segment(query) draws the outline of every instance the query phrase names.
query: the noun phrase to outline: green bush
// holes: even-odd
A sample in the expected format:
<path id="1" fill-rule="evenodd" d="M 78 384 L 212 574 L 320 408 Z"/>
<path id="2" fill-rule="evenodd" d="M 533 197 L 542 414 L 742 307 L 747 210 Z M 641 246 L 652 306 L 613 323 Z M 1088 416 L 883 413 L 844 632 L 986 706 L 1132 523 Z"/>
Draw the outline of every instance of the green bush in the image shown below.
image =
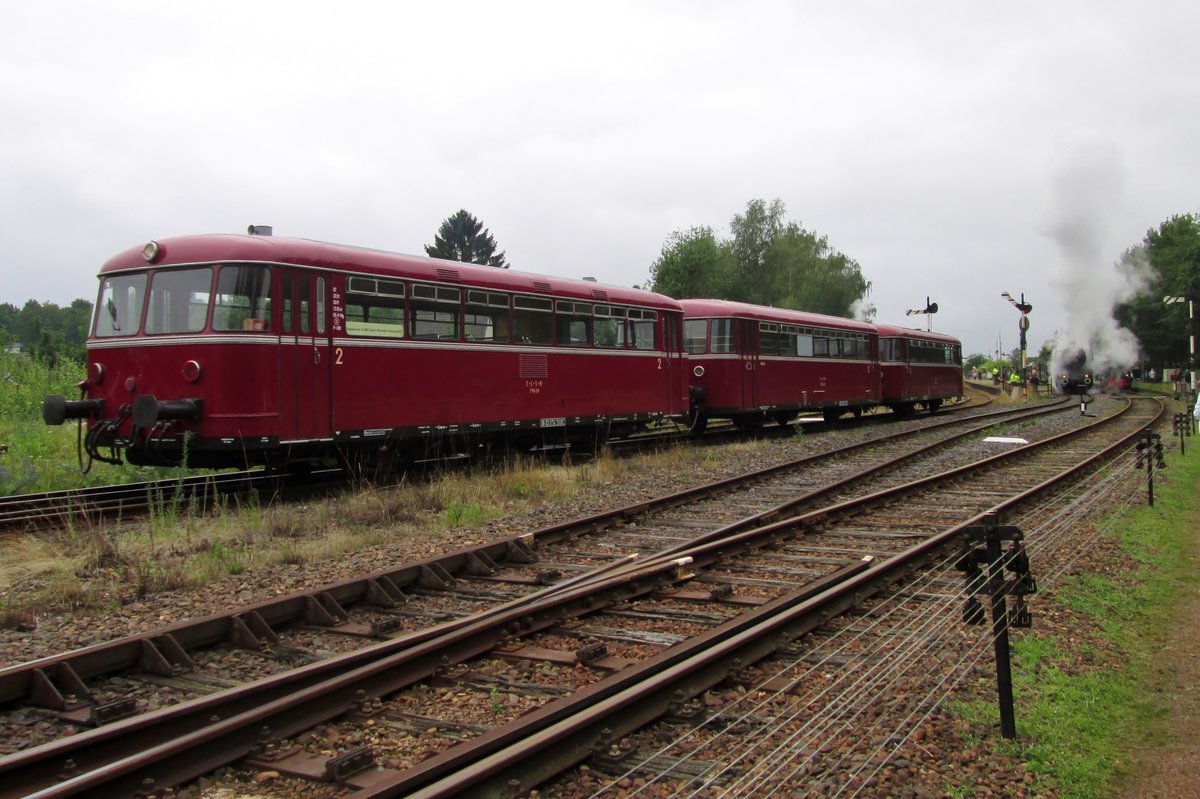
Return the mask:
<path id="1" fill-rule="evenodd" d="M 0 495 L 39 492 L 151 479 L 176 475 L 179 471 L 99 464 L 86 475 L 80 473 L 78 453 L 78 423 L 69 422 L 60 427 L 47 426 L 42 420 L 41 405 L 46 394 L 58 394 L 71 398 L 78 398 L 76 384 L 85 376 L 85 365 L 59 356 L 53 367 L 42 360 L 0 350 L 0 449 L 7 448 L 0 456 Z"/>

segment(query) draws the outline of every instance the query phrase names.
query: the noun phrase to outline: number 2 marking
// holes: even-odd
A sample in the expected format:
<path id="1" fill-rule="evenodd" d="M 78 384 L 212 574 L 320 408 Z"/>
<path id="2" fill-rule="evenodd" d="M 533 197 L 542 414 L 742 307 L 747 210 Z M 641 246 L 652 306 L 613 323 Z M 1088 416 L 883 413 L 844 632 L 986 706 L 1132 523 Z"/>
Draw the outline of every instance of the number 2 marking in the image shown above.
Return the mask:
<path id="1" fill-rule="evenodd" d="M 344 350 L 340 347 L 335 348 L 335 365 L 343 365 L 343 358 Z"/>

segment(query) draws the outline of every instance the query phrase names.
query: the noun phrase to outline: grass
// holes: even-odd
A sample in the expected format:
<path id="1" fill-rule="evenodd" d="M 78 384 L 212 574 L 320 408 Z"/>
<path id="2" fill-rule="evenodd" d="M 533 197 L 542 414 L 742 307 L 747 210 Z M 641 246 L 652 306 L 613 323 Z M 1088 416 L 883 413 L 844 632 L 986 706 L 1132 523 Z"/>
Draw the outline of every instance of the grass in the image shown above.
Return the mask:
<path id="1" fill-rule="evenodd" d="M 1177 449 L 1168 459 L 1168 470 L 1156 475 L 1155 506 L 1135 509 L 1113 527 L 1121 552 L 1131 565 L 1129 570 L 1113 569 L 1111 574 L 1080 574 L 1059 587 L 1058 599 L 1097 631 L 1080 641 L 1037 635 L 1036 609 L 1032 634 L 1021 635 L 1013 642 L 1014 690 L 1017 700 L 1018 742 L 996 744 L 1002 752 L 1025 760 L 1032 771 L 1057 786 L 1058 795 L 1067 799 L 1096 799 L 1107 796 L 1129 767 L 1135 750 L 1162 742 L 1168 709 L 1153 683 L 1155 657 L 1185 588 L 1200 580 L 1193 572 L 1200 515 L 1195 498 L 1200 492 L 1200 453 L 1179 458 Z M 960 704 L 956 710 L 967 720 L 999 723 L 994 700 Z"/>
<path id="2" fill-rule="evenodd" d="M 684 463 L 690 471 L 720 467 L 722 449 L 683 447 L 629 461 L 603 457 L 571 469 L 534 460 L 513 461 L 488 471 L 454 471 L 389 487 L 364 484 L 329 499 L 303 504 L 262 504 L 255 496 L 222 498 L 214 507 L 196 508 L 188 499 L 151 496 L 149 515 L 136 521 L 75 519 L 54 539 L 30 535 L 11 540 L 0 564 L 0 625 L 14 626 L 29 615 L 67 610 L 111 608 L 159 592 L 210 585 L 240 574 L 277 567 L 328 561 L 400 540 L 432 552 L 442 548 L 445 531 L 478 529 L 500 516 L 547 503 L 567 503 L 584 490 L 622 485 L 641 471 Z M 483 528 L 480 539 L 496 534 Z"/>
<path id="3" fill-rule="evenodd" d="M 80 472 L 78 453 L 78 425 L 72 421 L 57 427 L 48 426 L 42 421 L 41 404 L 47 394 L 59 394 L 71 399 L 80 396 L 76 384 L 85 374 L 85 365 L 63 358 L 53 367 L 18 354 L 0 351 L 0 445 L 7 446 L 7 451 L 0 455 L 0 495 L 31 493 L 135 481 L 163 479 L 177 475 L 180 471 L 145 467 L 100 465 L 85 475 Z"/>

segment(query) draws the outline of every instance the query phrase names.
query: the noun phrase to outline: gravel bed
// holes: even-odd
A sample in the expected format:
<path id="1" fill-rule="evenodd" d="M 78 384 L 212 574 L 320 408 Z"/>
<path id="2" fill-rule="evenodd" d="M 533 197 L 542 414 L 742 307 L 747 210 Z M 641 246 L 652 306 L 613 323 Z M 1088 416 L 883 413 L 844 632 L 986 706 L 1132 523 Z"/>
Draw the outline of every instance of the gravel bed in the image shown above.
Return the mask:
<path id="1" fill-rule="evenodd" d="M 181 620 L 209 615 L 236 603 L 249 603 L 501 537 L 507 537 L 555 523 L 838 447 L 853 441 L 869 441 L 880 433 L 867 426 L 761 440 L 753 446 L 712 447 L 711 455 L 665 466 L 638 466 L 636 482 L 614 481 L 586 486 L 569 501 L 534 503 L 475 528 L 451 530 L 428 536 L 402 538 L 328 562 L 284 565 L 241 574 L 200 590 L 174 591 L 139 597 L 131 590 L 110 608 L 78 612 L 50 611 L 39 613 L 33 629 L 0 629 L 0 666 L 151 630 Z M 907 797 L 943 796 L 948 786 L 973 786 L 974 796 L 1028 796 L 1035 779 L 1020 760 L 992 752 L 993 733 L 939 711 L 919 725 L 898 756 L 883 766 L 861 795 Z M 181 790 L 176 796 L 224 799 L 231 797 L 331 797 L 343 794 L 335 788 L 286 779 L 274 773 L 224 770 L 215 777 Z M 430 703 L 418 702 L 410 711 L 418 716 L 438 707 L 437 719 L 494 727 L 498 715 L 514 717 L 537 704 L 537 700 L 514 691 L 498 703 L 476 691 L 450 691 L 428 686 Z M 392 724 L 377 720 L 348 737 L 332 725 L 308 732 L 297 741 L 307 749 L 336 754 L 367 744 L 377 747 L 381 764 L 397 766 L 429 757 L 434 751 L 413 752 L 404 749 L 405 735 Z M 1082 640 L 1088 635 L 1072 612 L 1054 602 L 1053 591 L 1044 591 L 1036 597 L 1035 626 L 1040 633 Z M 988 431 L 993 435 L 1043 438 L 1080 425 L 1079 414 L 1067 412 Z M 509 676 L 510 681 L 562 685 L 563 668 L 499 660 L 485 666 Z M 605 782 L 583 766 L 575 775 L 540 792 L 538 796 L 581 797 Z M 1124 566 L 1112 543 L 1103 539 L 1079 561 L 1078 570 L 1119 573 Z M 269 657 L 247 660 L 242 652 L 225 666 L 209 664 L 213 672 L 238 680 L 279 668 Z M 964 692 L 986 696 L 995 677 L 982 665 L 964 682 Z M 18 602 L 38 585 L 36 575 L 0 590 L 0 601 Z M 995 452 L 998 446 L 977 441 L 949 460 L 964 463 Z M 648 649 L 628 642 L 606 642 L 611 655 L 645 656 Z M 566 636 L 544 636 L 534 644 L 574 650 L 582 641 Z M 1091 406 L 1090 412 L 1111 412 L 1119 404 L 1102 398 Z M 913 467 L 923 476 L 946 467 L 927 461 Z M 637 778 L 616 785 L 617 793 L 639 787 Z M 1040 784 L 1036 795 L 1055 798 L 1053 787 Z M 1079 646 L 1095 660 L 1112 654 Z M 198 656 L 219 661 L 225 654 L 216 649 Z M 900 425 L 911 428 L 926 423 L 919 417 Z M 31 718 L 28 729 L 35 734 L 42 721 Z M 595 677 L 583 673 L 575 676 L 582 685 Z M 901 711 L 903 696 L 893 700 Z"/>

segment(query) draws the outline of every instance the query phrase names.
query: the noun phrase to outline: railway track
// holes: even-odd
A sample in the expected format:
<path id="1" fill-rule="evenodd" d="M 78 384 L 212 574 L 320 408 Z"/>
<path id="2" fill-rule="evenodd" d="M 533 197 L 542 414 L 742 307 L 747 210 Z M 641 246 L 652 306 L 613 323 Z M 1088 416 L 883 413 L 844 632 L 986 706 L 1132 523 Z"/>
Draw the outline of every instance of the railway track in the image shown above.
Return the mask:
<path id="1" fill-rule="evenodd" d="M 188 503 L 203 514 L 224 495 L 256 492 L 273 496 L 286 486 L 290 490 L 303 492 L 333 482 L 341 472 L 326 470 L 308 475 L 286 476 L 258 470 L 233 472 L 0 497 L 0 532 L 11 530 L 35 530 L 99 524 L 103 520 L 131 517 L 157 507 Z M 639 452 L 692 440 L 688 431 L 680 428 L 613 440 L 608 445 L 615 453 Z M 747 435 L 730 424 L 714 424 L 703 434 L 706 444 L 741 438 Z M 978 406 L 968 401 L 944 407 L 943 414 Z M 892 417 L 884 412 L 854 423 L 880 423 Z M 766 434 L 790 434 L 791 427 L 772 426 L 765 429 Z M 798 423 L 826 424 L 815 416 Z M 549 451 L 570 453 L 570 447 Z"/>
<path id="2" fill-rule="evenodd" d="M 442 563 L 440 573 L 427 563 L 408 580 L 388 578 L 394 588 L 403 581 L 407 595 L 437 600 L 418 610 L 375 579 L 379 605 L 409 609 L 418 622 L 407 632 L 378 628 L 371 632 L 399 637 L 370 648 L 312 663 L 283 677 L 272 695 L 264 678 L 253 688 L 233 689 L 169 709 L 119 722 L 1 760 L 0 770 L 9 785 L 62 784 L 44 795 L 72 795 L 105 773 L 105 792 L 134 778 L 114 775 L 100 753 L 109 747 L 123 751 L 122 735 L 153 734 L 157 741 L 168 738 L 163 725 L 183 724 L 184 736 L 216 736 L 238 756 L 294 732 L 288 727 L 297 722 L 282 709 L 283 719 L 271 715 L 270 734 L 255 726 L 247 743 L 245 716 L 265 713 L 262 705 L 289 705 L 305 695 L 324 708 L 304 711 L 326 719 L 351 707 L 371 715 L 376 707 L 368 701 L 430 677 L 459 680 L 463 668 L 473 673 L 478 666 L 453 666 L 488 653 L 500 663 L 557 663 L 628 678 L 634 673 L 631 661 L 650 660 L 669 650 L 676 658 L 689 637 L 708 635 L 699 628 L 722 628 L 748 616 L 765 617 L 786 596 L 784 604 L 808 601 L 816 585 L 826 589 L 864 568 L 863 551 L 876 560 L 893 557 L 904 546 L 946 525 L 932 516 L 946 502 L 929 500 L 920 512 L 926 531 L 918 533 L 911 519 L 903 523 L 885 517 L 871 525 L 858 507 L 884 501 L 879 489 L 882 471 L 896 471 L 889 455 L 879 455 L 877 466 L 848 468 L 858 474 L 812 493 L 810 503 L 833 492 L 855 493 L 851 483 L 869 481 L 868 499 L 846 499 L 796 517 L 798 503 L 774 501 L 774 494 L 790 490 L 778 485 L 757 492 L 767 505 L 746 515 L 740 499 L 740 518 L 714 528 L 709 511 L 683 508 L 649 522 L 641 509 L 625 509 L 612 517 L 547 531 L 525 543 L 538 560 L 522 573 L 512 567 L 528 557 L 493 558 L 491 563 Z M 84 661 L 78 652 L 72 658 L 47 659 L 22 670 L 32 683 L 63 681 L 62 673 L 80 674 Z M 197 681 L 198 663 L 188 664 L 167 642 L 174 634 L 165 632 L 149 639 L 152 649 L 170 650 L 161 680 Z M 540 693 L 498 666 L 490 671 L 508 675 L 502 696 L 522 696 L 531 692 L 549 705 L 567 701 L 568 688 L 541 687 Z M 765 558 L 760 547 L 792 537 L 815 524 L 823 526 L 819 545 L 805 544 L 792 551 L 772 550 Z M 982 488 L 956 490 L 989 502 L 1018 478 L 1010 470 Z M 175 784 L 198 765 L 184 758 L 185 766 L 164 767 L 161 759 L 152 768 L 160 781 Z M 241 733 L 224 727 L 218 732 L 198 726 L 214 714 L 228 720 L 241 719 Z M 332 685 L 352 675 L 368 680 L 348 694 Z M 287 761 L 275 748 L 272 763 L 302 774 L 298 759 Z M 632 550 L 659 554 L 630 563 L 613 553 Z M 610 528 L 615 520 L 624 520 L 615 534 L 599 539 L 586 533 Z M 356 633 L 335 623 L 320 632 L 353 638 Z M 300 652 L 296 644 L 284 648 L 268 639 L 265 647 L 277 660 L 281 649 Z M 620 606 L 638 596 L 650 603 L 639 610 L 622 610 Z M 616 621 L 598 622 L 600 609 L 615 605 Z M 1027 463 L 1017 469 L 1023 481 L 1038 477 Z M 855 514 L 851 527 L 837 528 L 831 522 Z M 155 660 L 140 640 L 142 667 Z M 61 782 L 65 769 L 83 771 L 78 779 Z M 20 682 L 17 671 L 6 668 L 7 686 Z M 1071 457 L 1071 449 L 1061 445 L 1051 449 L 1061 457 Z M 740 566 L 721 565 L 737 553 L 743 555 Z M 332 616 L 337 616 L 329 600 L 315 599 Z M 227 704 L 237 694 L 251 706 Z M 480 675 L 466 678 L 477 694 Z M 392 720 L 408 718 L 403 711 L 388 711 Z M 587 622 L 566 622 L 575 614 L 588 616 Z M 254 650 L 253 637 L 240 642 L 244 649 Z M 427 626 L 440 615 L 445 619 L 438 629 Z M 675 497 L 665 505 L 680 505 L 685 498 Z M 631 615 L 639 621 L 631 630 L 626 626 Z M 916 491 L 910 484 L 889 491 Z M 331 599 L 337 587 L 323 592 Z M 862 593 L 852 594 L 861 605 Z"/>
<path id="3" fill-rule="evenodd" d="M 120 517 L 138 513 L 157 503 L 169 503 L 186 500 L 202 507 L 214 501 L 219 493 L 245 491 L 270 479 L 261 471 L 239 472 L 189 477 L 0 497 L 0 530 L 29 529 L 94 524 L 105 518 Z"/>

